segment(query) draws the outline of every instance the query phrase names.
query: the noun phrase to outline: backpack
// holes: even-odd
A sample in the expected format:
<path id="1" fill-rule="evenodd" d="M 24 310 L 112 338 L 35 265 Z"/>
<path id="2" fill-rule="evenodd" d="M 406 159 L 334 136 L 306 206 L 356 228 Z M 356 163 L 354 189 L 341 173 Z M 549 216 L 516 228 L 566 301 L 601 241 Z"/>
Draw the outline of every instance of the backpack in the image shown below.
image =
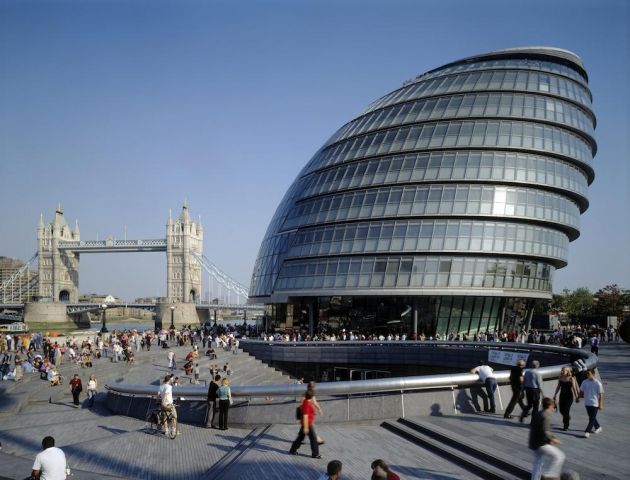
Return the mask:
<path id="1" fill-rule="evenodd" d="M 296 408 L 296 420 L 301 421 L 303 417 L 302 408 L 302 406 L 301 405 Z"/>

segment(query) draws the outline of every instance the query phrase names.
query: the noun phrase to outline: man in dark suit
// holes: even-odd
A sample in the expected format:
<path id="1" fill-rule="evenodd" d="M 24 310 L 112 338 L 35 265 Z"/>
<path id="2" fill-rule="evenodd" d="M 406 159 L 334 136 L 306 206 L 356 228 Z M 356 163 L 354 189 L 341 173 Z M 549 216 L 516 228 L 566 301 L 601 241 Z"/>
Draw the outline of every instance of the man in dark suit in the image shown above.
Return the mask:
<path id="1" fill-rule="evenodd" d="M 208 419 L 210 424 L 210 428 L 216 429 L 215 419 L 218 410 L 217 405 L 217 398 L 218 400 L 217 392 L 220 386 L 221 376 L 217 374 L 214 378 L 214 381 L 210 382 L 208 390 L 207 398 L 208 408 Z M 208 426 L 208 422 L 206 422 L 206 427 Z"/>

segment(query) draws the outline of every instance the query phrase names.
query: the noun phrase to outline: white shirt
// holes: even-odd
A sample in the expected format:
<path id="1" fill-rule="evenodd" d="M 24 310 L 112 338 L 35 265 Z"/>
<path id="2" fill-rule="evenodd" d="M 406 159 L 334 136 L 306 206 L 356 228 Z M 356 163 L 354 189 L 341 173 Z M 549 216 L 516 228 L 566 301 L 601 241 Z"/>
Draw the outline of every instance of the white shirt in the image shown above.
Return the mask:
<path id="1" fill-rule="evenodd" d="M 159 390 L 159 393 L 161 400 L 162 405 L 166 405 L 173 404 L 172 387 L 172 385 L 168 383 L 164 384 L 162 384 Z"/>
<path id="2" fill-rule="evenodd" d="M 482 365 L 474 369 L 474 371 L 479 375 L 480 380 L 485 383 L 486 379 L 494 377 L 492 368 L 486 365 Z"/>
<path id="3" fill-rule="evenodd" d="M 604 393 L 603 387 L 600 381 L 594 378 L 591 380 L 584 380 L 580 386 L 580 390 L 584 393 L 584 402 L 585 406 L 599 407 L 599 395 Z"/>
<path id="4" fill-rule="evenodd" d="M 41 452 L 36 457 L 32 469 L 41 471 L 40 480 L 66 480 L 66 458 L 64 452 L 60 449 L 56 447 L 51 447 Z"/>

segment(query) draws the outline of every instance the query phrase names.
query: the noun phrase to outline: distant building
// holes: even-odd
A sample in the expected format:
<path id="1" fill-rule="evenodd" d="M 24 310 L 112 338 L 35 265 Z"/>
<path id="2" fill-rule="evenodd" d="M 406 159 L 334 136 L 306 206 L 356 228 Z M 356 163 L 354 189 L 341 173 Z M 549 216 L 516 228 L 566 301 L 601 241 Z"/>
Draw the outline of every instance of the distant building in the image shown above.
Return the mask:
<path id="1" fill-rule="evenodd" d="M 594 179 L 592 160 L 596 152 L 595 125 L 587 74 L 580 58 L 569 51 L 544 46 L 497 51 L 456 61 L 421 75 L 370 104 L 358 117 L 345 124 L 317 151 L 290 186 L 269 225 L 254 267 L 250 290 L 251 302 L 265 302 L 273 328 L 316 332 L 341 329 L 377 331 L 395 330 L 428 335 L 467 334 L 516 328 L 527 323 L 536 301 L 550 300 L 555 269 L 567 266 L 568 243 L 579 236 L 579 217 L 588 207 L 587 188 Z"/>

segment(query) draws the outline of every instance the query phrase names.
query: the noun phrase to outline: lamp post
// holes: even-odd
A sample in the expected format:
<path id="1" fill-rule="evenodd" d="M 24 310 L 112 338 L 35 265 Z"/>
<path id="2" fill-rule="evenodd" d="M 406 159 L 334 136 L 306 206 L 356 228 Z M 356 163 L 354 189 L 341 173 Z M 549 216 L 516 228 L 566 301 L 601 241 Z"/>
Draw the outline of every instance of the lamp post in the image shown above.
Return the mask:
<path id="1" fill-rule="evenodd" d="M 170 329 L 174 330 L 175 329 L 174 320 L 174 313 L 175 307 L 173 306 L 170 307 L 171 315 L 171 320 Z"/>
<path id="2" fill-rule="evenodd" d="M 105 312 L 107 307 L 106 303 L 101 305 L 102 309 L 102 327 L 100 331 L 102 333 L 107 333 L 108 331 L 107 327 L 106 326 L 106 316 Z"/>

